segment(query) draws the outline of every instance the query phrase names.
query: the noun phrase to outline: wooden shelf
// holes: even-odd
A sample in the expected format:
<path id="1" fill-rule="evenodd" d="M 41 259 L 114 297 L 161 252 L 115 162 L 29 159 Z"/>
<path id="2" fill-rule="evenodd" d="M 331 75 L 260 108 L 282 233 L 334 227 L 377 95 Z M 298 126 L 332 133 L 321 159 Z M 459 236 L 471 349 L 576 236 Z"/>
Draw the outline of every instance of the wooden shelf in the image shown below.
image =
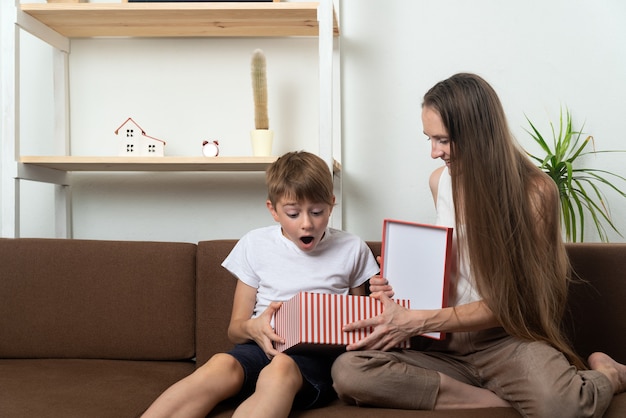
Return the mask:
<path id="1" fill-rule="evenodd" d="M 271 163 L 275 161 L 277 157 L 149 157 L 100 157 L 66 156 L 21 156 L 20 163 L 69 172 L 74 171 L 151 171 L 264 171 Z"/>
<path id="2" fill-rule="evenodd" d="M 232 37 L 255 36 L 318 36 L 319 28 L 317 17 L 318 2 L 208 2 L 204 3 L 193 2 L 189 3 L 53 3 L 21 4 L 21 10 L 62 35 L 70 38 L 107 36 L 112 37 Z M 339 33 L 336 16 L 334 16 L 334 31 L 336 37 Z"/>
<path id="3" fill-rule="evenodd" d="M 60 156 L 22 156 L 18 161 L 23 164 L 41 167 L 68 172 L 77 171 L 87 171 L 96 172 L 100 171 L 113 172 L 146 171 L 222 171 L 226 172 L 257 171 L 265 171 L 268 166 L 275 161 L 278 157 L 253 157 L 249 156 L 243 157 L 106 157 Z M 341 165 L 335 161 L 333 169 L 336 174 L 341 170 Z"/>

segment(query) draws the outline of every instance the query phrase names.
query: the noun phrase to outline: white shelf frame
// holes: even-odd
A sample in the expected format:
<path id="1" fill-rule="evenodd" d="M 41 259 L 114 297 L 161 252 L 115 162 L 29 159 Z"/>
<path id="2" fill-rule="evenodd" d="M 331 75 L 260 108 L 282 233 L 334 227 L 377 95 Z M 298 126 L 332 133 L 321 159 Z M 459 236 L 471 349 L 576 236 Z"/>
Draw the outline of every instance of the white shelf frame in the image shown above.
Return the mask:
<path id="1" fill-rule="evenodd" d="M 71 156 L 69 93 L 69 57 L 72 37 L 65 36 L 33 17 L 36 13 L 31 10 L 55 11 L 67 8 L 77 11 L 105 8 L 120 9 L 125 14 L 127 8 L 152 10 L 173 7 L 180 9 L 181 5 L 143 4 L 34 4 L 22 5 L 19 0 L 2 0 L 0 8 L 1 16 L 1 55 L 2 63 L 1 92 L 2 122 L 1 131 L 0 236 L 10 238 L 19 237 L 21 207 L 20 184 L 25 180 L 55 184 L 55 233 L 57 237 L 72 238 L 71 173 L 75 171 L 255 171 L 263 171 L 276 157 L 267 160 L 251 157 L 220 157 L 209 162 L 195 157 L 165 157 L 161 160 L 118 157 L 83 157 Z M 339 96 L 340 70 L 338 28 L 336 15 L 339 11 L 332 0 L 320 0 L 319 3 L 249 3 L 241 8 L 276 8 L 291 15 L 291 9 L 307 13 L 316 8 L 319 66 L 319 153 L 333 173 L 337 206 L 333 213 L 332 226 L 342 228 L 342 184 L 341 165 L 334 157 L 334 139 L 341 136 Z M 55 152 L 61 156 L 45 157 L 22 157 L 20 150 L 19 114 L 20 104 L 20 30 L 30 33 L 53 47 L 54 99 L 55 106 L 54 129 Z M 279 28 L 271 35 L 271 19 L 262 20 L 263 29 L 256 29 L 258 36 L 310 36 L 315 29 L 310 21 L 298 22 L 299 28 Z M 235 3 L 187 3 L 182 8 L 200 8 L 202 13 L 214 13 L 216 9 L 232 10 Z M 222 34 L 210 33 L 197 33 L 184 36 L 253 36 L 248 27 Z M 167 37 L 175 35 L 159 33 L 153 32 L 136 35 Z"/>

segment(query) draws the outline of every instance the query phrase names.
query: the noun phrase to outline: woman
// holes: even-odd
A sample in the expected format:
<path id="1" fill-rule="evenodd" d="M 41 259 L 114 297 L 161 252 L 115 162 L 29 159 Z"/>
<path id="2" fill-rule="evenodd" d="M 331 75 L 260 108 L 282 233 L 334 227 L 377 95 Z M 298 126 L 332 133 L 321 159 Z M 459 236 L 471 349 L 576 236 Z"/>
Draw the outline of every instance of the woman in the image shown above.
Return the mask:
<path id="1" fill-rule="evenodd" d="M 593 353 L 589 360 L 589 371 L 567 342 L 560 328 L 567 296 L 569 265 L 560 230 L 558 190 L 551 179 L 532 164 L 510 135 L 503 109 L 495 92 L 489 84 L 475 74 L 457 74 L 435 85 L 424 97 L 422 116 L 424 132 L 432 144 L 432 158 L 441 158 L 446 164 L 431 174 L 430 185 L 437 211 L 437 223 L 455 228 L 456 267 L 451 281 L 450 308 L 430 311 L 407 310 L 389 300 L 394 291 L 384 278 L 372 278 L 372 289 L 385 306 L 384 313 L 378 317 L 345 325 L 346 331 L 375 325 L 372 335 L 348 347 L 348 352 L 338 358 L 333 367 L 334 386 L 341 398 L 356 404 L 407 409 L 438 409 L 512 406 L 524 416 L 553 417 L 602 416 L 613 395 L 626 389 L 626 368 L 603 353 Z M 447 332 L 447 339 L 433 342 L 426 350 L 386 351 L 405 338 L 434 331 Z"/>

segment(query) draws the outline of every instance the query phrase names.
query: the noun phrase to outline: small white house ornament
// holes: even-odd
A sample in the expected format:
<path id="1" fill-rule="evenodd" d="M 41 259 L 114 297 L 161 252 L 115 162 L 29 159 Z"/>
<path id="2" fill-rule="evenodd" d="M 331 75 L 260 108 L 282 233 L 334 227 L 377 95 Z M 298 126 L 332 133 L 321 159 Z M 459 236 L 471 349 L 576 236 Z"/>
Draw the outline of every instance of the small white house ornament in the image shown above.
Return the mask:
<path id="1" fill-rule="evenodd" d="M 202 144 L 202 152 L 205 157 L 215 157 L 219 155 L 219 145 L 218 141 L 212 141 L 210 142 L 205 140 Z"/>
<path id="2" fill-rule="evenodd" d="M 163 157 L 164 153 L 165 141 L 149 136 L 146 133 L 130 116 L 124 123 L 115 130 L 115 135 L 119 135 L 119 147 L 118 156 L 127 156 L 146 157 L 150 156 L 159 157 Z"/>

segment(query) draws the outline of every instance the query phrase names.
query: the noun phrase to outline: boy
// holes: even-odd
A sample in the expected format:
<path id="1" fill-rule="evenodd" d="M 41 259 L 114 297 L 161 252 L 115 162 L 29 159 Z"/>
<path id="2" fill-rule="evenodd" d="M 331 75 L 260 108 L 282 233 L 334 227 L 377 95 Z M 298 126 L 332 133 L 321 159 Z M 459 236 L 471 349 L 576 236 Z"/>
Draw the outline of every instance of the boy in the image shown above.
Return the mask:
<path id="1" fill-rule="evenodd" d="M 292 152 L 284 155 L 269 167 L 266 174 L 268 193 L 267 207 L 278 225 L 253 230 L 241 238 L 222 265 L 238 278 L 228 335 L 236 347 L 228 353 L 218 353 L 189 376 L 170 387 L 145 412 L 144 417 L 205 417 L 219 402 L 231 398 L 242 401 L 232 417 L 287 417 L 292 408 L 306 409 L 321 406 L 334 398 L 330 369 L 335 356 L 318 352 L 292 355 L 277 352 L 272 344 L 283 340 L 272 328 L 273 316 L 283 302 L 301 291 L 364 295 L 366 281 L 380 270 L 367 245 L 355 235 L 327 227 L 335 200 L 331 173 L 322 159 L 308 152 Z"/>

